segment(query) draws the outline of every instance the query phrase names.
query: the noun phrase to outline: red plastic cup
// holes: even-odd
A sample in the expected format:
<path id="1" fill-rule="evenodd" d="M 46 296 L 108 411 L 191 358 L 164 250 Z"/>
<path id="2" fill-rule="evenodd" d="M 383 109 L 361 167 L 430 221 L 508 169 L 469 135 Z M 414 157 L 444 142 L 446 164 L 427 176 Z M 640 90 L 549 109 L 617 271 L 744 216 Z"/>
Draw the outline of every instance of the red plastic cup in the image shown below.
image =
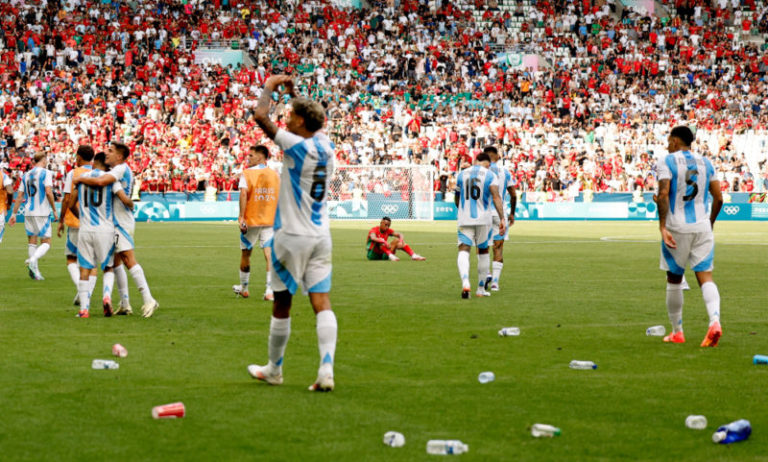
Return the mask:
<path id="1" fill-rule="evenodd" d="M 117 357 L 123 358 L 127 356 L 128 353 L 126 348 L 120 344 L 114 344 L 112 348 L 112 354 Z"/>
<path id="2" fill-rule="evenodd" d="M 185 407 L 182 402 L 178 402 L 169 404 L 157 406 L 152 409 L 152 415 L 154 419 L 171 418 L 183 418 L 185 415 Z"/>

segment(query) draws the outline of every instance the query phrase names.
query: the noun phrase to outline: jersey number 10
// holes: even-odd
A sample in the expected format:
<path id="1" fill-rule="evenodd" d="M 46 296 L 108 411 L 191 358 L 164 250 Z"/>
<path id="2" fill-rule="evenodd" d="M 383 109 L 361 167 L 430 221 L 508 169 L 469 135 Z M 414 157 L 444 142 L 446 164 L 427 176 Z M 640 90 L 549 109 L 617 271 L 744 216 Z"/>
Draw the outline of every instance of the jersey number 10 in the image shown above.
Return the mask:
<path id="1" fill-rule="evenodd" d="M 85 192 L 83 198 L 83 202 L 85 207 L 91 206 L 98 207 L 102 205 L 103 201 L 103 188 L 93 188 L 86 185 Z"/>

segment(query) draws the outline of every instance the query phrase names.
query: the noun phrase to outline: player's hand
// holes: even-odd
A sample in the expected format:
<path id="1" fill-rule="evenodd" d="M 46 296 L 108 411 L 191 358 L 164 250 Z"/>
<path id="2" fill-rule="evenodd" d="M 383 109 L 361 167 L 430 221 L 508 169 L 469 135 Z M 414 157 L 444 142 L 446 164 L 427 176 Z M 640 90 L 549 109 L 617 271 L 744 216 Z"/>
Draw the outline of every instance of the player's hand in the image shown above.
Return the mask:
<path id="1" fill-rule="evenodd" d="M 670 232 L 665 228 L 664 227 L 661 231 L 662 238 L 664 243 L 667 247 L 672 249 L 676 249 L 676 242 L 674 238 Z"/>
<path id="2" fill-rule="evenodd" d="M 240 230 L 241 233 L 244 234 L 247 232 L 247 225 L 245 221 L 241 219 L 242 220 L 238 220 L 238 226 Z"/>
<path id="3" fill-rule="evenodd" d="M 280 86 L 291 82 L 291 88 L 292 86 L 292 77 L 288 75 L 272 75 L 266 80 L 265 84 L 265 88 L 269 87 L 273 90 Z"/>
<path id="4" fill-rule="evenodd" d="M 62 222 L 60 222 L 57 229 L 57 237 L 61 238 L 63 234 L 64 230 L 64 223 Z"/>
<path id="5" fill-rule="evenodd" d="M 508 228 L 510 228 L 514 225 L 515 219 L 514 215 L 512 213 L 510 216 L 509 214 L 508 221 L 509 221 Z"/>
<path id="6" fill-rule="evenodd" d="M 8 225 L 12 227 L 13 226 L 15 225 L 17 220 L 16 219 L 16 214 L 12 214 L 8 221 Z"/>
<path id="7" fill-rule="evenodd" d="M 503 222 L 505 221 L 501 221 L 499 225 L 499 234 L 503 236 L 505 234 L 506 230 L 506 224 Z"/>

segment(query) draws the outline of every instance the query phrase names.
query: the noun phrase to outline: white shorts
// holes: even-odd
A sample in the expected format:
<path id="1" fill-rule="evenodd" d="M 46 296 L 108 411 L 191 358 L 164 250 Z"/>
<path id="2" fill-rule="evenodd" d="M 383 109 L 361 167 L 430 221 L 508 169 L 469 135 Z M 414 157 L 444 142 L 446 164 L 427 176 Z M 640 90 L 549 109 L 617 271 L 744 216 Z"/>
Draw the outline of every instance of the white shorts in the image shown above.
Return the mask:
<path id="1" fill-rule="evenodd" d="M 112 232 L 94 232 L 84 231 L 79 233 L 77 256 L 79 268 L 94 269 L 98 266 L 102 270 L 112 266 L 115 246 L 115 234 Z"/>
<path id="2" fill-rule="evenodd" d="M 117 225 L 115 227 L 115 253 L 119 253 L 135 249 L 134 248 L 134 237 L 133 239 L 134 229 L 132 228 L 126 229 L 121 226 Z"/>
<path id="3" fill-rule="evenodd" d="M 473 225 L 469 226 L 458 226 L 458 243 L 470 246 L 476 245 L 478 249 L 487 249 L 491 240 L 493 231 L 492 225 Z"/>
<path id="4" fill-rule="evenodd" d="M 687 265 L 695 272 L 703 272 L 712 271 L 713 267 L 714 253 L 714 234 L 710 231 L 706 232 L 690 233 L 681 233 L 671 232 L 677 245 L 676 249 L 670 249 L 662 241 L 661 246 L 660 269 L 670 272 L 677 275 L 683 275 Z"/>
<path id="5" fill-rule="evenodd" d="M 332 243 L 330 235 L 312 237 L 288 234 L 279 229 L 275 234 L 271 244 L 272 249 L 271 262 L 272 287 L 275 292 L 288 290 L 292 295 L 296 292 L 298 285 L 301 284 L 303 293 L 325 293 L 330 292 L 331 286 L 332 262 Z"/>
<path id="6" fill-rule="evenodd" d="M 255 244 L 259 242 L 260 249 L 268 246 L 269 241 L 274 237 L 273 227 L 269 226 L 255 226 L 253 227 L 248 227 L 246 233 L 240 233 L 240 246 L 241 250 L 252 250 Z"/>
<path id="7" fill-rule="evenodd" d="M 67 232 L 66 242 L 65 249 L 65 257 L 72 257 L 76 258 L 77 256 L 79 236 L 79 228 L 68 227 Z"/>
<path id="8" fill-rule="evenodd" d="M 51 239 L 51 223 L 52 221 L 50 216 L 25 216 L 25 229 L 28 236 L 36 236 L 45 239 Z"/>

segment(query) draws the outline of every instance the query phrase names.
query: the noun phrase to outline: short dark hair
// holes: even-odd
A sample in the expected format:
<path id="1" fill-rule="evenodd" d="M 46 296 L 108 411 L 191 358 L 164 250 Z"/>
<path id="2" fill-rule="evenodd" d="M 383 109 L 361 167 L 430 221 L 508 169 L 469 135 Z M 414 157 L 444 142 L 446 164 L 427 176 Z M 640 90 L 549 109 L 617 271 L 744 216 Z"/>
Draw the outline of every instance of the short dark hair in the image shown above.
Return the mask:
<path id="1" fill-rule="evenodd" d="M 490 157 L 486 152 L 482 152 L 477 155 L 475 160 L 480 162 L 485 161 L 491 162 L 490 161 Z"/>
<path id="2" fill-rule="evenodd" d="M 687 146 L 691 146 L 695 138 L 693 133 L 689 127 L 685 126 L 678 126 L 673 128 L 669 136 L 675 137 L 679 139 Z"/>
<path id="3" fill-rule="evenodd" d="M 99 163 L 105 165 L 106 165 L 106 154 L 102 151 L 100 151 L 93 156 L 93 162 L 95 163 Z"/>
<path id="4" fill-rule="evenodd" d="M 498 151 L 496 147 L 491 145 L 490 146 L 486 146 L 483 150 L 483 153 L 490 154 L 498 155 Z"/>
<path id="5" fill-rule="evenodd" d="M 130 150 L 127 145 L 117 142 L 112 142 L 112 144 L 121 156 L 122 156 L 123 160 L 127 159 L 130 154 Z"/>
<path id="6" fill-rule="evenodd" d="M 80 145 L 77 150 L 77 156 L 88 162 L 92 161 L 94 156 L 94 149 L 89 145 Z"/>
<path id="7" fill-rule="evenodd" d="M 269 150 L 266 146 L 262 145 L 254 145 L 250 147 L 250 151 L 251 150 L 257 153 L 262 153 L 265 157 L 265 158 L 269 159 L 270 155 L 270 151 Z"/>
<path id="8" fill-rule="evenodd" d="M 390 222 L 391 224 L 391 220 L 392 221 L 390 217 L 386 216 L 385 215 L 382 219 L 383 222 L 385 220 Z"/>

